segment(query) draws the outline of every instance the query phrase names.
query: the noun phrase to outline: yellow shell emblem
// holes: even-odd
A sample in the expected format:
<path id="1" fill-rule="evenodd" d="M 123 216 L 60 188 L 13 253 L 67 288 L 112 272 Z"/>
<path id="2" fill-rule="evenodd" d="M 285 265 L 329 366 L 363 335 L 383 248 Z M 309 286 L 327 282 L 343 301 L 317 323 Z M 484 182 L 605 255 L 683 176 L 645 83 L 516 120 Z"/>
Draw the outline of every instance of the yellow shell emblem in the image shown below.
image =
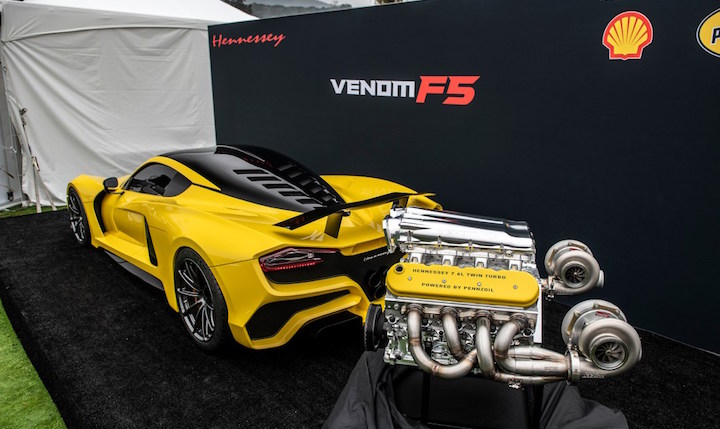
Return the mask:
<path id="1" fill-rule="evenodd" d="M 635 11 L 628 11 L 620 14 L 613 18 L 607 26 L 603 34 L 603 44 L 609 49 L 609 59 L 640 59 L 642 55 L 643 49 L 651 43 L 653 38 L 653 29 L 651 23 L 645 15 Z"/>
<path id="2" fill-rule="evenodd" d="M 704 19 L 698 27 L 697 34 L 697 41 L 703 49 L 712 55 L 720 57 L 720 9 L 713 12 Z"/>

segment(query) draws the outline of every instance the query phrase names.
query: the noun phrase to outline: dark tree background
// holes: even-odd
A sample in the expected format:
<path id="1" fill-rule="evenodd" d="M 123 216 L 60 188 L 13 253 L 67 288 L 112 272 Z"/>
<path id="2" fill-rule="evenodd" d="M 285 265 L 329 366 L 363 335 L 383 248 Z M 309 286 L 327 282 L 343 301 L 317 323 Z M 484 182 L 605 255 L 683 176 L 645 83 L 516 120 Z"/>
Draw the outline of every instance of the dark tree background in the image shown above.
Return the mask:
<path id="1" fill-rule="evenodd" d="M 226 3 L 258 18 L 268 18 L 322 12 L 352 8 L 351 4 L 338 4 L 338 1 L 331 4 L 315 0 L 296 1 L 294 0 L 269 0 L 248 2 L 247 0 L 222 0 Z"/>

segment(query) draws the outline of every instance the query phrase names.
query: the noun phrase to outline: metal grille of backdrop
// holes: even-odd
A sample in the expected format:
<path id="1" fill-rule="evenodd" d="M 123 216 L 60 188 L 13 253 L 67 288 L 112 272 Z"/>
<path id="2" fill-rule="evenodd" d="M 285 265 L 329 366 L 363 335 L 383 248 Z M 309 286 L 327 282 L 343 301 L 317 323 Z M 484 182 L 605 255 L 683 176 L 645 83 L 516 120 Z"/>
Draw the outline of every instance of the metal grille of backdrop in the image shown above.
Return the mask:
<path id="1" fill-rule="evenodd" d="M 720 71 L 720 13 L 716 2 L 571 1 L 430 1 L 213 26 L 209 32 L 217 140 L 218 144 L 259 144 L 284 152 L 323 174 L 340 173 L 384 177 L 423 191 L 434 192 L 447 209 L 529 221 L 541 253 L 558 239 L 578 237 L 590 245 L 606 273 L 606 287 L 590 294 L 613 301 L 626 311 L 631 323 L 715 352 L 720 351 L 720 337 L 711 333 L 720 296 L 709 269 L 720 257 L 715 241 L 720 235 L 718 224 L 720 132 L 717 76 Z"/>

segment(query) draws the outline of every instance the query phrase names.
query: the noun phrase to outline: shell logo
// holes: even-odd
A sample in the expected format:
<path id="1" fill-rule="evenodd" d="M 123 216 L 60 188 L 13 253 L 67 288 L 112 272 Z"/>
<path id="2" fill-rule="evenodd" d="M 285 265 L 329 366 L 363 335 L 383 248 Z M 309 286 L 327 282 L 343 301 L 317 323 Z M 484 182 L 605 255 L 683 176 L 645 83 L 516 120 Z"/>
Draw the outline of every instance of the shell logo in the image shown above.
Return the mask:
<path id="1" fill-rule="evenodd" d="M 720 58 L 720 9 L 713 12 L 704 19 L 698 27 L 697 34 L 697 41 L 703 49 L 712 55 Z"/>
<path id="2" fill-rule="evenodd" d="M 653 38 L 653 28 L 648 18 L 644 15 L 635 11 L 627 11 L 618 15 L 611 20 L 607 26 L 603 34 L 603 45 L 607 47 L 609 51 L 609 58 L 625 60 L 630 59 L 641 59 L 643 49 L 651 43 Z"/>

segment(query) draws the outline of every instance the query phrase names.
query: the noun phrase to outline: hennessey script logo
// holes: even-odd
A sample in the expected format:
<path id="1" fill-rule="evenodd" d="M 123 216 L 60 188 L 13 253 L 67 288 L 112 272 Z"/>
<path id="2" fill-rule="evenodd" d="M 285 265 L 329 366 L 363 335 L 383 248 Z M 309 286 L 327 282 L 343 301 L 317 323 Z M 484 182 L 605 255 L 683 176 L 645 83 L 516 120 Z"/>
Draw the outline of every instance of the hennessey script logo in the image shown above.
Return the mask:
<path id="1" fill-rule="evenodd" d="M 235 38 L 229 37 L 225 37 L 221 34 L 217 35 L 213 35 L 212 47 L 215 48 L 232 45 L 251 44 L 256 44 L 273 43 L 273 47 L 277 47 L 285 38 L 284 34 L 279 34 L 267 33 L 260 35 L 249 35 L 245 37 L 239 37 Z"/>
<path id="2" fill-rule="evenodd" d="M 390 253 L 387 251 L 385 251 L 374 255 L 365 257 L 363 258 L 363 262 L 366 262 L 373 259 L 383 256 L 387 255 Z"/>

